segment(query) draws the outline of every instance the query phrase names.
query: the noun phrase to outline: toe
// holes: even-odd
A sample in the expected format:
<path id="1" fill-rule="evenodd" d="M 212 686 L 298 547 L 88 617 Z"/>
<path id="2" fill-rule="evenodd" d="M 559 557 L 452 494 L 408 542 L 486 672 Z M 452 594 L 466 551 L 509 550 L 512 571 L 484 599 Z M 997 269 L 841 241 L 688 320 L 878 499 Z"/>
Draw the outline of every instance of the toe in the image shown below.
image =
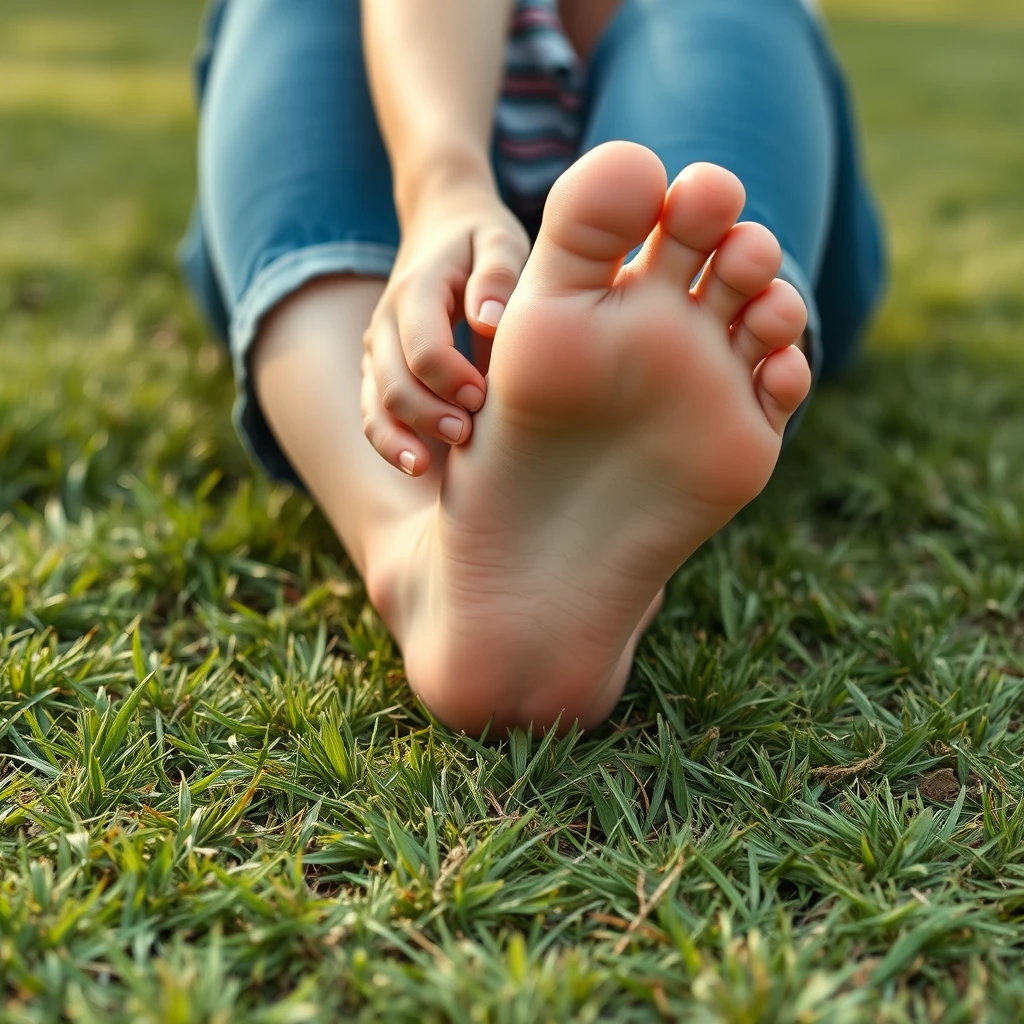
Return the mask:
<path id="1" fill-rule="evenodd" d="M 763 360 L 755 372 L 754 381 L 757 395 L 766 417 L 775 431 L 781 434 L 791 416 L 809 392 L 811 381 L 810 368 L 804 355 L 796 346 L 789 346 L 774 352 Z"/>
<path id="2" fill-rule="evenodd" d="M 782 259 L 781 249 L 775 236 L 766 228 L 750 221 L 734 226 L 711 258 L 694 291 L 694 295 L 702 307 L 727 326 L 732 324 L 748 302 L 766 290 L 779 271 Z"/>
<path id="3" fill-rule="evenodd" d="M 805 330 L 807 322 L 807 309 L 798 291 L 786 281 L 775 279 L 764 293 L 750 303 L 732 329 L 732 343 L 735 350 L 747 363 L 752 370 L 773 351 L 795 343 Z"/>
<path id="4" fill-rule="evenodd" d="M 724 168 L 710 163 L 695 163 L 684 169 L 676 178 L 669 190 L 659 224 L 651 236 L 640 261 L 645 271 L 678 284 L 688 289 L 712 253 L 734 225 L 744 206 L 745 191 L 738 177 Z"/>
<path id="5" fill-rule="evenodd" d="M 541 231 L 526 270 L 536 288 L 547 294 L 577 290 L 610 289 L 626 255 L 646 238 L 657 222 L 664 202 L 666 181 L 663 165 L 652 151 L 634 143 L 612 142 L 596 147 L 570 167 L 553 186 L 546 203 Z"/>

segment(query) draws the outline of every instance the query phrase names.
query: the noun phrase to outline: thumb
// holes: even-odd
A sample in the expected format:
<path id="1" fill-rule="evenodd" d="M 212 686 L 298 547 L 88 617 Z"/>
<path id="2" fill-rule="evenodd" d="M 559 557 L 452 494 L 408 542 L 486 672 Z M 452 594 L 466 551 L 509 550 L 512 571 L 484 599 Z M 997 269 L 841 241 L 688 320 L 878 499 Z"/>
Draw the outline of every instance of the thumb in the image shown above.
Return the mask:
<path id="1" fill-rule="evenodd" d="M 492 338 L 502 315 L 525 265 L 529 250 L 525 238 L 518 238 L 502 228 L 476 232 L 473 242 L 473 269 L 465 287 L 464 306 L 467 321 L 474 331 L 486 338 Z"/>

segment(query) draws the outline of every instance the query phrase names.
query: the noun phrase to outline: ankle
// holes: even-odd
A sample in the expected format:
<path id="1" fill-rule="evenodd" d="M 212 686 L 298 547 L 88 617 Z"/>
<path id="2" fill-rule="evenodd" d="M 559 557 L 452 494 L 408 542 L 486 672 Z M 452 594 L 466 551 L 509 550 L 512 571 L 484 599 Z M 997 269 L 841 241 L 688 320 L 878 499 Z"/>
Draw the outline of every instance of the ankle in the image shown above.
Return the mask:
<path id="1" fill-rule="evenodd" d="M 426 549 L 430 516 L 427 512 L 420 512 L 396 522 L 382 524 L 367 537 L 364 546 L 363 581 L 370 603 L 403 649 L 406 639 L 418 618 L 417 608 L 424 603 L 428 562 Z"/>

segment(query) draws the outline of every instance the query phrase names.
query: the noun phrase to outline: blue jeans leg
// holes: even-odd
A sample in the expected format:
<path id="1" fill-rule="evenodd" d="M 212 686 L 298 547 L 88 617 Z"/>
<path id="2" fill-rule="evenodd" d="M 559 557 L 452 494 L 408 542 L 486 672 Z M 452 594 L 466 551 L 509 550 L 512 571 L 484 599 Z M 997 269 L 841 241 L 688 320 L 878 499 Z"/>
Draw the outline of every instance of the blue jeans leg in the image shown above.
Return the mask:
<path id="1" fill-rule="evenodd" d="M 302 486 L 261 412 L 249 372 L 249 355 L 263 318 L 285 298 L 316 277 L 342 273 L 387 278 L 400 240 L 389 164 L 371 100 L 363 62 L 359 0 L 216 0 L 209 10 L 195 73 L 200 94 L 199 203 L 181 253 L 190 288 L 207 318 L 231 349 L 237 387 L 235 422 L 247 450 L 271 476 Z"/>

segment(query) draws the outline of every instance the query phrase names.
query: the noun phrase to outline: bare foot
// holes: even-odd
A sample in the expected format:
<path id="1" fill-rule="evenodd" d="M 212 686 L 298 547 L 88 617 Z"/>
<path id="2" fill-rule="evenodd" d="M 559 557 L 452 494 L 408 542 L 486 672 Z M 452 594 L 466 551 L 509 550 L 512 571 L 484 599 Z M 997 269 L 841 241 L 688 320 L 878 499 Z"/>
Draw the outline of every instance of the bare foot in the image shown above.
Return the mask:
<path id="1" fill-rule="evenodd" d="M 806 310 L 794 288 L 776 278 L 782 255 L 773 234 L 756 224 L 734 224 L 744 204 L 744 189 L 733 174 L 713 165 L 692 165 L 666 190 L 665 172 L 654 153 L 631 143 L 609 143 L 586 155 L 559 180 L 549 197 L 540 238 L 498 329 L 491 360 L 487 403 L 477 416 L 471 442 L 449 453 L 438 506 L 417 527 L 401 557 L 403 578 L 421 582 L 394 592 L 384 612 L 403 649 L 410 683 L 432 712 L 453 727 L 477 733 L 491 720 L 494 726 L 596 724 L 609 715 L 625 684 L 637 640 L 658 607 L 662 586 L 692 552 L 762 490 L 775 466 L 786 421 L 809 390 L 810 374 L 804 355 L 794 345 L 805 327 Z M 646 238 L 645 250 L 625 268 L 624 255 Z M 713 252 L 698 285 L 688 287 Z"/>

